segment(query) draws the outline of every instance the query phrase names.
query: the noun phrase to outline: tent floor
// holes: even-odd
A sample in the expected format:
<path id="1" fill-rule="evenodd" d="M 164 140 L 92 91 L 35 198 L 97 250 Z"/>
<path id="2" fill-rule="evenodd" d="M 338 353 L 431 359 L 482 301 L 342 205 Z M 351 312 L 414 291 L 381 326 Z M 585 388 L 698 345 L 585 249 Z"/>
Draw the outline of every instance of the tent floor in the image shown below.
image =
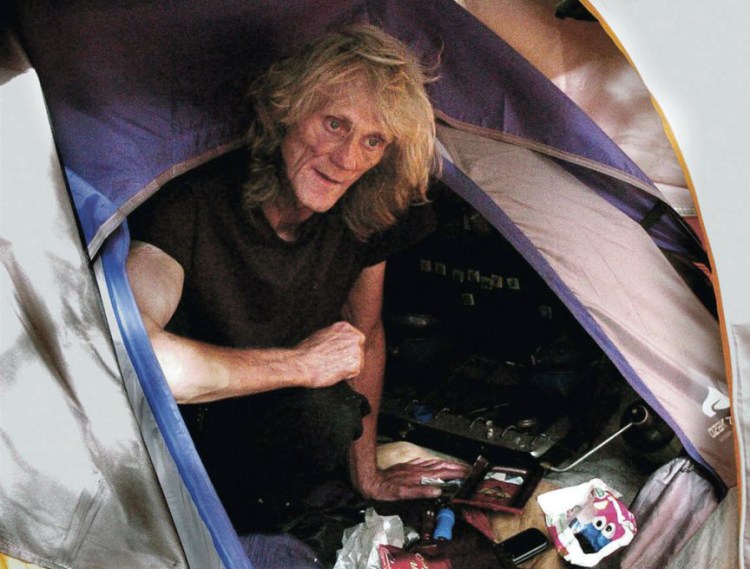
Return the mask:
<path id="1" fill-rule="evenodd" d="M 567 472 L 547 472 L 521 514 L 494 513 L 489 516 L 489 526 L 496 541 L 501 541 L 529 527 L 536 527 L 546 532 L 544 516 L 536 501 L 538 495 L 558 488 L 574 486 L 597 478 L 622 495 L 623 503 L 630 505 L 641 488 L 654 471 L 680 454 L 682 449 L 675 437 L 665 448 L 650 454 L 639 453 L 627 444 L 622 437 L 618 437 Z M 378 461 L 381 467 L 423 456 L 447 456 L 442 453 L 406 442 L 392 442 L 379 446 Z M 593 448 L 620 428 L 620 419 L 624 411 L 639 397 L 627 387 L 621 391 L 620 408 L 613 414 L 597 439 L 591 442 L 589 448 Z M 567 565 L 552 548 L 535 559 L 524 564 L 524 568 L 543 569 L 561 569 Z M 607 569 L 614 569 L 619 566 L 615 555 L 610 559 L 604 559 L 598 566 Z M 558 466 L 562 468 L 574 461 L 575 457 Z M 587 451 L 582 450 L 579 457 Z"/>
<path id="2" fill-rule="evenodd" d="M 665 447 L 654 453 L 644 454 L 637 451 L 627 444 L 622 437 L 617 437 L 590 457 L 568 471 L 563 473 L 549 472 L 544 478 L 561 487 L 575 486 L 595 478 L 600 479 L 612 488 L 622 494 L 624 503 L 630 504 L 650 475 L 658 468 L 676 457 L 683 451 L 676 437 Z M 636 394 L 629 390 L 623 390 L 623 397 L 618 411 L 613 413 L 601 434 L 591 444 L 591 449 L 620 429 L 620 419 L 625 411 L 637 398 Z M 565 464 L 559 465 L 564 468 Z M 582 451 L 581 456 L 586 453 Z"/>

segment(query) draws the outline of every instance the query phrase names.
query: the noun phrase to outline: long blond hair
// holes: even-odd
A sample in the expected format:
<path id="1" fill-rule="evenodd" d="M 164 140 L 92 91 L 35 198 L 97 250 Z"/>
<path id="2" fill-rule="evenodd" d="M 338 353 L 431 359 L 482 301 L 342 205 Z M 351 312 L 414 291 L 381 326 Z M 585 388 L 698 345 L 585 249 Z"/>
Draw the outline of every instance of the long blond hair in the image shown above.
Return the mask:
<path id="1" fill-rule="evenodd" d="M 383 125 L 393 140 L 380 163 L 362 176 L 340 199 L 344 220 L 352 232 L 361 240 L 392 225 L 410 204 L 425 202 L 430 175 L 440 168 L 435 149 L 434 113 L 424 87 L 427 80 L 426 71 L 408 47 L 375 26 L 357 25 L 321 37 L 301 49 L 295 55 L 277 62 L 251 86 L 249 94 L 255 113 L 249 132 L 250 161 L 244 197 L 246 207 L 258 207 L 274 201 L 285 191 L 283 167 L 279 149 L 282 139 L 289 128 L 325 105 L 332 90 L 356 80 L 363 80 L 376 100 Z"/>

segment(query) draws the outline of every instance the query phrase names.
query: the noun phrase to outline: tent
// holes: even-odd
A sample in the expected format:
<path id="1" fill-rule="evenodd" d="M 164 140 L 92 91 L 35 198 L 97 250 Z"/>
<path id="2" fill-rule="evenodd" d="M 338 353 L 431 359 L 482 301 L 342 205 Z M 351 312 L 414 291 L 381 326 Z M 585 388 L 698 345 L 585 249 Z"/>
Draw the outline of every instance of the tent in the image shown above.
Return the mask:
<path id="1" fill-rule="evenodd" d="M 732 168 L 704 168 L 703 143 L 689 140 L 695 126 L 682 117 L 701 116 L 704 100 L 679 97 L 697 92 L 682 74 L 672 79 L 683 91 L 670 91 L 658 81 L 682 60 L 680 49 L 696 48 L 693 37 L 679 36 L 676 51 L 665 49 L 633 23 L 638 19 L 605 1 L 590 6 L 616 34 L 622 25 L 624 49 L 636 64 L 654 57 L 653 71 L 643 74 L 678 140 L 712 255 L 710 262 L 696 237 L 649 177 L 573 102 L 497 35 L 452 1 L 300 2 L 287 3 L 177 2 L 168 3 L 18 2 L 10 12 L 14 26 L 5 30 L 0 98 L 2 117 L 2 351 L 0 552 L 45 567 L 251 567 L 209 482 L 157 366 L 123 273 L 128 243 L 126 216 L 172 177 L 242 144 L 243 92 L 246 78 L 289 49 L 334 24 L 365 18 L 406 41 L 427 58 L 441 57 L 441 77 L 430 90 L 439 118 L 445 182 L 476 209 L 526 257 L 637 392 L 668 422 L 693 460 L 709 471 L 722 500 L 690 542 L 674 554 L 672 562 L 727 567 L 745 558 L 744 501 L 735 509 L 744 475 L 742 374 L 747 349 L 741 275 L 741 207 L 729 211 L 707 193 L 729 191 L 737 184 Z M 693 292 L 688 284 L 701 279 L 697 264 L 711 266 L 720 292 L 717 321 L 710 300 Z M 743 122 L 707 124 L 709 156 L 730 145 L 718 142 L 719 125 L 737 134 Z M 655 28 L 667 18 L 663 2 L 645 19 Z M 718 538 L 727 556 L 705 563 Z M 675 112 L 660 97 L 661 88 L 678 103 Z M 741 21 L 741 16 L 725 24 L 729 38 Z M 741 83 L 724 81 L 730 98 Z M 731 379 L 732 426 L 726 377 Z M 731 161 L 735 147 L 719 157 Z"/>

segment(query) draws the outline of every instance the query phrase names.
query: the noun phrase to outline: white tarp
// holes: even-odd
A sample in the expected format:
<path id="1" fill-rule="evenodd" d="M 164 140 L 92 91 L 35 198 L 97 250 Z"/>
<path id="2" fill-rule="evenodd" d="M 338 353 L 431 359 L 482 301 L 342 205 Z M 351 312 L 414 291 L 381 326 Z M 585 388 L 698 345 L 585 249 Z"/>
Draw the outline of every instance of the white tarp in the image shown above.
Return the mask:
<path id="1" fill-rule="evenodd" d="M 140 435 L 139 426 L 131 412 L 101 310 L 98 290 L 82 245 L 57 156 L 37 76 L 17 51 L 12 59 L 13 50 L 0 38 L 0 238 L 0 550 L 19 559 L 49 567 L 99 568 L 104 567 L 187 567 L 183 550 Z"/>

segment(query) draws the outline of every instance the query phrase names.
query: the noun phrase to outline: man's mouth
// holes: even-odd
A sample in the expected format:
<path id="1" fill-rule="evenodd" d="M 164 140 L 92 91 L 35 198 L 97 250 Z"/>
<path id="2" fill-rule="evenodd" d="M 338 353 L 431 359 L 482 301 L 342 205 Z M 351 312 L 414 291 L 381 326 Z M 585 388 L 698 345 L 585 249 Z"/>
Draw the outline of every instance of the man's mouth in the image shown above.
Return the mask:
<path id="1" fill-rule="evenodd" d="M 319 170 L 316 169 L 315 171 L 319 177 L 321 177 L 323 180 L 333 184 L 341 184 L 343 180 L 339 180 L 331 177 L 324 173 Z"/>

